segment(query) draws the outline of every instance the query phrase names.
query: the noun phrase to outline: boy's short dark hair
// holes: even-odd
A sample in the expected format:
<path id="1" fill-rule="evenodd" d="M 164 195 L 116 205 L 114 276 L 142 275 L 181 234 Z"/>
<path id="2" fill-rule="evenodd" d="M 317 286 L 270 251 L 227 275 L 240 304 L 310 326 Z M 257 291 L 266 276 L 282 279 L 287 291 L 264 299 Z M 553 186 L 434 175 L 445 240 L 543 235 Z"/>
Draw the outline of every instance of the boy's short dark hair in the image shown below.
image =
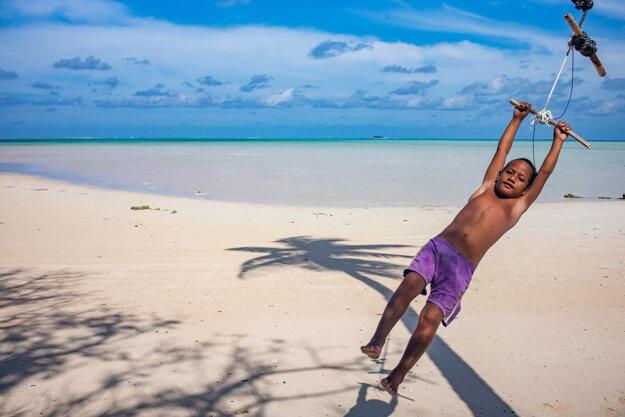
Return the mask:
<path id="1" fill-rule="evenodd" d="M 537 174 L 537 171 L 534 165 L 529 159 L 525 158 L 517 158 L 515 159 L 510 161 L 505 165 L 508 166 L 511 162 L 516 161 L 523 161 L 527 163 L 532 169 L 532 174 L 531 174 L 527 184 L 526 188 L 532 185 L 533 182 Z"/>

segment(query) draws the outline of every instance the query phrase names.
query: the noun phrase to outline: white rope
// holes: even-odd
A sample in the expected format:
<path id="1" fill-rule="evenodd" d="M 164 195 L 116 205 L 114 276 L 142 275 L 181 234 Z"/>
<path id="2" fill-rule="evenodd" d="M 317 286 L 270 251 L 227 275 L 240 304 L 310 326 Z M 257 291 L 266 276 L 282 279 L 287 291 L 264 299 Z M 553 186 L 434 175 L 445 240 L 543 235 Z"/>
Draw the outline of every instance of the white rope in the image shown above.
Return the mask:
<path id="1" fill-rule="evenodd" d="M 543 108 L 543 112 L 546 109 L 554 91 L 562 72 L 566 62 L 568 58 L 568 56 L 571 50 L 571 46 L 569 46 L 568 50 L 565 56 L 560 69 L 558 73 L 554 83 L 552 87 L 546 102 Z"/>
<path id="2" fill-rule="evenodd" d="M 556 86 L 562 73 L 564 67 L 568 58 L 568 56 L 571 50 L 571 44 L 568 49 L 556 78 L 549 94 L 545 104 L 542 110 L 536 113 L 536 117 L 531 124 L 537 123 L 547 125 L 549 125 L 549 121 L 554 120 L 552 113 L 546 109 L 552 96 Z"/>

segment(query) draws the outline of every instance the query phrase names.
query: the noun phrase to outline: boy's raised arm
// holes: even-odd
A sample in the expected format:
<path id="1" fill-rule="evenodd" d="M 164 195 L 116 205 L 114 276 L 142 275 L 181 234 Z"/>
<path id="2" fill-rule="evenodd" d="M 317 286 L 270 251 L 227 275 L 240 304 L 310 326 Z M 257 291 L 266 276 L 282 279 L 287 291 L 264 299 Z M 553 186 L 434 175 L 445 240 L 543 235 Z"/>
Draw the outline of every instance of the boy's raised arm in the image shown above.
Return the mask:
<path id="1" fill-rule="evenodd" d="M 484 178 L 484 182 L 492 182 L 496 180 L 505 163 L 506 158 L 511 148 L 517 131 L 522 121 L 529 113 L 531 108 L 531 104 L 524 102 L 520 102 L 521 109 L 515 107 L 513 113 L 513 117 L 500 138 L 496 151 L 486 171 Z"/>
<path id="2" fill-rule="evenodd" d="M 539 170 L 532 184 L 527 191 L 521 198 L 522 205 L 523 212 L 535 201 L 542 190 L 547 180 L 555 168 L 564 140 L 569 136 L 565 132 L 571 129 L 567 123 L 560 121 L 554 129 L 553 136 L 553 142 L 551 148 Z"/>
<path id="3" fill-rule="evenodd" d="M 500 138 L 496 151 L 486 171 L 482 184 L 479 188 L 468 200 L 471 200 L 480 194 L 491 184 L 495 182 L 505 163 L 506 158 L 511 148 L 517 131 L 522 121 L 529 113 L 531 108 L 531 104 L 524 102 L 520 102 L 521 108 L 514 108 L 513 117 Z"/>

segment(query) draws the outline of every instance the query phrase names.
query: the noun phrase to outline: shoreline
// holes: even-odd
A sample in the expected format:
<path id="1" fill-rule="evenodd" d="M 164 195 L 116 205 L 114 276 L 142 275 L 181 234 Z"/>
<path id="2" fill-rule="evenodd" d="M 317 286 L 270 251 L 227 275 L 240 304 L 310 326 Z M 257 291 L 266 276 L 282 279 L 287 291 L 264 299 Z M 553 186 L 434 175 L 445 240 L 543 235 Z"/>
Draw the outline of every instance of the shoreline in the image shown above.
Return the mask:
<path id="1" fill-rule="evenodd" d="M 103 189 L 21 175 L 0 175 L 0 314 L 5 318 L 0 328 L 1 394 L 0 414 L 8 416 L 39 415 L 215 415 L 292 416 L 400 415 L 495 416 L 510 413 L 521 416 L 552 416 L 557 412 L 573 417 L 625 412 L 624 345 L 625 295 L 625 218 L 622 207 L 607 201 L 538 203 L 484 256 L 462 301 L 462 311 L 450 327 L 441 329 L 427 353 L 406 378 L 395 400 L 378 385 L 402 354 L 426 297 L 417 297 L 389 337 L 379 361 L 371 361 L 358 350 L 370 338 L 387 299 L 399 283 L 403 269 L 421 247 L 453 218 L 460 207 L 321 208 L 235 203 Z M 130 210 L 143 204 L 162 210 Z"/>
<path id="2" fill-rule="evenodd" d="M 288 208 L 311 209 L 349 209 L 353 210 L 358 209 L 400 209 L 421 208 L 434 209 L 438 208 L 445 209 L 459 209 L 463 207 L 466 202 L 462 202 L 456 205 L 416 205 L 412 206 L 400 205 L 381 205 L 359 206 L 337 205 L 296 205 L 250 201 L 242 201 L 223 199 L 213 199 L 206 197 L 206 193 L 199 193 L 194 196 L 186 196 L 146 191 L 141 191 L 111 188 L 85 183 L 48 177 L 42 175 L 5 172 L 0 171 L 0 181 L 6 177 L 10 181 L 14 180 L 29 179 L 36 181 L 50 182 L 61 188 L 69 186 L 82 187 L 86 189 L 99 190 L 103 192 L 115 192 L 130 193 L 144 196 L 143 199 L 153 196 L 162 197 L 192 201 L 203 201 L 215 203 L 237 204 L 251 206 L 267 206 Z M 625 192 L 622 197 L 591 197 L 577 196 L 572 198 L 563 196 L 561 201 L 535 202 L 533 206 L 539 205 L 581 203 L 602 203 L 625 202 Z"/>

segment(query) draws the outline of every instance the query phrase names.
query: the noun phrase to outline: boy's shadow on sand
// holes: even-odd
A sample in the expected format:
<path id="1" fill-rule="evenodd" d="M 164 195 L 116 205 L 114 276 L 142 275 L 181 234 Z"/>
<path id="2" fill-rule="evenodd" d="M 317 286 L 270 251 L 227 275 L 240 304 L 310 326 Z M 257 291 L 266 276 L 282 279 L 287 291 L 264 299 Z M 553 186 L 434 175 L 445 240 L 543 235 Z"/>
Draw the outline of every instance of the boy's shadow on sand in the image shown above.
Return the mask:
<path id="1" fill-rule="evenodd" d="M 410 256 L 380 252 L 384 250 L 408 247 L 404 245 L 345 245 L 342 239 L 315 239 L 303 236 L 280 239 L 276 242 L 279 247 L 248 247 L 232 248 L 228 250 L 258 253 L 258 256 L 243 263 L 238 278 L 245 278 L 246 274 L 256 269 L 276 266 L 299 267 L 314 270 L 341 271 L 369 286 L 389 300 L 397 284 L 393 282 L 392 289 L 372 278 L 377 277 L 396 279 L 401 276 L 403 265 L 407 264 Z M 480 376 L 437 335 L 426 352 L 458 395 L 476 416 L 499 416 L 505 413 L 515 413 L 513 409 L 501 398 L 493 390 Z M 410 306 L 402 318 L 402 322 L 411 334 L 416 326 L 419 314 Z M 362 387 L 357 402 L 348 415 L 356 415 L 352 412 L 364 398 Z M 387 261 L 394 258 L 403 259 L 400 265 Z"/>
<path id="2" fill-rule="evenodd" d="M 366 397 L 367 389 L 371 388 L 376 389 L 378 388 L 368 384 L 361 383 L 361 387 L 358 393 L 357 403 L 352 407 L 344 417 L 386 417 L 391 415 L 394 411 L 398 403 L 397 396 L 393 397 L 389 403 L 376 399 L 371 399 L 367 400 Z"/>

